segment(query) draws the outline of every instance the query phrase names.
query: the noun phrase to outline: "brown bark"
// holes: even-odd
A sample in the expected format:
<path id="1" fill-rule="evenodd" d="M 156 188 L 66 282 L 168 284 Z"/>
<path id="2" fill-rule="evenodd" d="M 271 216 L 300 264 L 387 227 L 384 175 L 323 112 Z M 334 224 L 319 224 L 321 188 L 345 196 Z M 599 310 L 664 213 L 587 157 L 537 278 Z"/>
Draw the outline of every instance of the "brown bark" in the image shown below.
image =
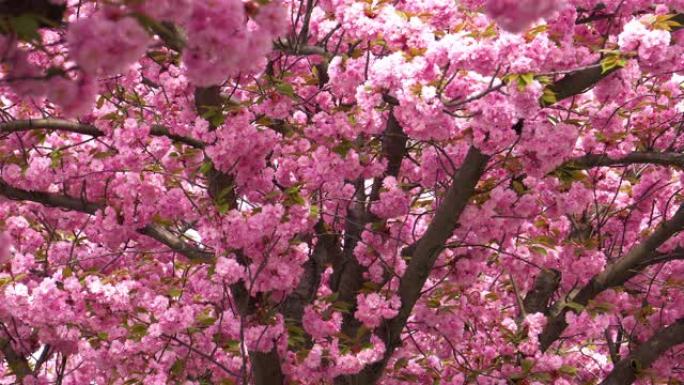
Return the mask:
<path id="1" fill-rule="evenodd" d="M 684 318 L 681 318 L 665 328 L 657 332 L 649 339 L 640 345 L 627 357 L 616 364 L 608 376 L 600 385 L 630 385 L 636 380 L 642 370 L 647 369 L 663 354 L 674 346 L 684 343 Z"/>
<path id="2" fill-rule="evenodd" d="M 523 306 L 526 314 L 531 314 L 539 312 L 544 313 L 548 312 L 547 306 L 553 294 L 558 288 L 561 276 L 559 271 L 552 269 L 545 269 L 540 272 L 535 279 L 532 289 L 526 295 L 523 302 Z"/>
<path id="3" fill-rule="evenodd" d="M 427 230 L 417 243 L 405 273 L 401 280 L 399 294 L 402 303 L 398 316 L 382 323 L 378 331 L 386 346 L 386 352 L 381 360 L 364 368 L 359 374 L 347 377 L 346 384 L 373 384 L 378 381 L 395 349 L 401 345 L 400 335 L 425 283 L 434 264 L 448 238 L 452 235 L 453 231 L 458 225 L 458 219 L 470 200 L 475 191 L 475 187 L 483 173 L 489 158 L 472 146 L 462 166 L 453 177 L 451 185 Z"/>
<path id="4" fill-rule="evenodd" d="M 623 257 L 610 264 L 600 273 L 595 276 L 573 296 L 567 300 L 584 307 L 600 293 L 607 289 L 622 285 L 641 271 L 646 266 L 649 259 L 656 254 L 656 250 L 673 235 L 684 229 L 684 206 L 680 206 L 674 216 L 660 225 L 651 235 L 635 246 Z M 539 337 L 541 351 L 547 350 L 561 335 L 567 326 L 565 316 L 572 308 L 559 303 L 553 315 L 548 320 L 546 325 Z"/>
<path id="5" fill-rule="evenodd" d="M 11 345 L 10 341 L 6 339 L 0 339 L 0 349 L 3 353 L 4 357 L 12 371 L 16 376 L 18 381 L 16 382 L 21 383 L 22 379 L 32 374 L 32 371 L 26 358 L 26 357 L 16 352 Z"/>
<path id="6" fill-rule="evenodd" d="M 104 204 L 91 202 L 75 198 L 69 196 L 52 193 L 33 191 L 29 191 L 12 187 L 4 181 L 0 179 L 0 195 L 12 200 L 27 201 L 39 203 L 49 207 L 55 207 L 94 215 L 97 211 L 105 208 Z M 186 257 L 191 260 L 206 263 L 210 263 L 214 258 L 213 253 L 200 249 L 184 241 L 162 226 L 154 224 L 150 224 L 137 230 L 139 233 L 150 237 L 169 247 L 172 250 Z"/>
<path id="7" fill-rule="evenodd" d="M 40 129 L 64 131 L 97 137 L 104 137 L 105 133 L 93 125 L 57 119 L 29 119 L 25 120 L 17 120 L 0 123 L 0 133 L 14 133 Z M 153 136 L 162 136 L 167 137 L 173 141 L 185 144 L 195 148 L 204 148 L 205 144 L 198 140 L 177 135 L 171 134 L 168 128 L 162 125 L 153 125 L 149 133 Z"/>

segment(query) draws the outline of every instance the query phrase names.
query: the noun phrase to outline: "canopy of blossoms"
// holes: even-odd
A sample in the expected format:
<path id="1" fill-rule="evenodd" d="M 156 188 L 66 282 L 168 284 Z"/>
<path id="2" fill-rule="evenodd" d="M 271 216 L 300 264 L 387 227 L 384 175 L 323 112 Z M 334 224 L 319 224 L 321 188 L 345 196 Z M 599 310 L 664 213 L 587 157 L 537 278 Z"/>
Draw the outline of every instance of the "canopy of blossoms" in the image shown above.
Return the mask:
<path id="1" fill-rule="evenodd" d="M 684 0 L 6 0 L 0 4 L 0 384 L 58 385 L 294 385 L 459 385 L 682 384 L 684 378 Z"/>

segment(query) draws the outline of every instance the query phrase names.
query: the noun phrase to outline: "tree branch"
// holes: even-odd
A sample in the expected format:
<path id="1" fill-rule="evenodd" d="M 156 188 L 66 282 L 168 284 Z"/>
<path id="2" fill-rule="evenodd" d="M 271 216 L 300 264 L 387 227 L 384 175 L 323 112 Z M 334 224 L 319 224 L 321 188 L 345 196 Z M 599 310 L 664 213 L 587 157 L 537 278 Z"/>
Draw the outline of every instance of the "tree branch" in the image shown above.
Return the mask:
<path id="1" fill-rule="evenodd" d="M 324 47 L 313 45 L 309 45 L 293 46 L 292 44 L 276 41 L 273 46 L 274 50 L 282 52 L 286 54 L 301 56 L 309 56 L 316 55 L 325 56 L 329 55 L 329 54 Z"/>
<path id="2" fill-rule="evenodd" d="M 16 188 L 11 186 L 4 181 L 0 179 L 0 195 L 12 200 L 36 202 L 49 207 L 61 208 L 93 215 L 98 211 L 105 208 L 104 204 L 90 202 L 80 199 L 58 194 L 44 192 L 30 191 Z M 206 263 L 211 263 L 214 258 L 213 253 L 195 247 L 187 243 L 176 236 L 164 227 L 154 224 L 150 224 L 137 230 L 140 233 L 154 239 L 170 248 L 172 250 L 186 257 L 191 260 Z"/>
<path id="3" fill-rule="evenodd" d="M 672 236 L 684 228 L 684 205 L 682 205 L 671 219 L 663 223 L 647 238 L 631 249 L 626 255 L 609 265 L 600 273 L 596 275 L 568 301 L 584 306 L 591 300 L 606 289 L 622 285 L 637 274 L 648 265 L 648 261 L 652 258 L 658 248 Z M 565 316 L 571 308 L 562 304 L 557 304 L 556 312 L 549 319 L 539 338 L 541 350 L 545 351 L 557 340 L 568 325 L 565 320 Z"/>
<path id="4" fill-rule="evenodd" d="M 4 339 L 0 339 L 0 349 L 3 353 L 6 361 L 14 374 L 17 378 L 17 383 L 22 383 L 22 379 L 32 374 L 32 371 L 29 365 L 28 361 L 25 356 L 19 354 L 12 348 L 10 340 L 2 338 Z"/>
<path id="5" fill-rule="evenodd" d="M 399 295 L 401 299 L 401 307 L 398 315 L 394 318 L 383 322 L 378 331 L 386 346 L 385 354 L 381 360 L 364 368 L 359 374 L 355 375 L 350 383 L 357 384 L 373 384 L 377 382 L 394 350 L 401 345 L 401 333 L 405 325 L 425 283 L 445 243 L 457 227 L 459 218 L 475 191 L 475 187 L 484 172 L 485 167 L 490 157 L 481 153 L 478 149 L 471 147 L 462 166 L 452 178 L 452 183 L 427 230 L 417 243 L 399 287 Z"/>
<path id="6" fill-rule="evenodd" d="M 333 262 L 334 273 L 331 282 L 331 288 L 339 294 L 338 300 L 352 305 L 350 311 L 344 315 L 342 330 L 344 334 L 352 338 L 357 335 L 361 323 L 355 318 L 354 313 L 357 307 L 356 298 L 363 285 L 363 274 L 365 269 L 358 261 L 353 253 L 364 230 L 366 224 L 379 219 L 370 212 L 371 205 L 379 199 L 380 191 L 384 177 L 379 177 L 374 180 L 368 199 L 368 205 L 364 205 L 365 197 L 363 179 L 357 181 L 357 193 L 356 202 L 348 208 L 347 223 L 345 230 L 344 247 L 341 260 Z M 390 111 L 382 138 L 382 155 L 388 162 L 383 176 L 398 176 L 403 159 L 406 154 L 406 145 L 408 138 L 394 115 L 394 111 Z M 344 383 L 348 379 L 340 378 L 335 382 Z"/>
<path id="7" fill-rule="evenodd" d="M 335 235 L 326 231 L 322 220 L 315 227 L 316 232 L 320 234 L 309 258 L 303 267 L 304 271 L 299 285 L 287 298 L 282 306 L 282 312 L 286 319 L 292 322 L 297 326 L 302 328 L 302 319 L 305 306 L 310 303 L 315 297 L 325 265 L 335 257 L 338 253 L 338 237 Z"/>
<path id="8" fill-rule="evenodd" d="M 282 371 L 280 358 L 275 347 L 268 352 L 248 351 L 254 385 L 280 385 L 284 383 L 285 376 Z M 209 123 L 209 131 L 215 131 L 220 125 L 221 119 L 214 119 L 222 116 L 225 99 L 221 94 L 221 88 L 218 84 L 210 87 L 199 87 L 194 90 L 194 102 L 197 113 Z M 208 183 L 208 193 L 216 205 L 222 205 L 227 204 L 229 208 L 237 207 L 237 193 L 234 175 L 217 170 L 212 161 L 211 166 L 207 175 Z M 237 304 L 238 312 L 241 317 L 248 317 L 254 313 L 261 298 L 253 298 L 250 294 L 248 286 L 242 281 L 230 286 L 231 293 Z M 237 260 L 243 267 L 247 264 L 244 255 L 239 250 Z"/>
<path id="9" fill-rule="evenodd" d="M 601 63 L 596 64 L 571 73 L 567 74 L 562 78 L 547 86 L 546 90 L 553 92 L 555 96 L 555 102 L 551 103 L 547 102 L 542 99 L 541 103 L 543 107 L 547 107 L 556 103 L 562 100 L 585 92 L 600 81 L 616 71 L 618 67 L 603 72 Z"/>
<path id="10" fill-rule="evenodd" d="M 523 302 L 524 309 L 527 314 L 531 314 L 539 312 L 546 313 L 548 303 L 553 293 L 557 290 L 560 283 L 561 274 L 558 270 L 552 269 L 544 269 L 537 275 L 532 289 L 526 295 Z"/>
<path id="11" fill-rule="evenodd" d="M 107 135 L 105 133 L 93 125 L 57 119 L 29 119 L 25 120 L 17 120 L 0 123 L 0 132 L 5 133 L 11 133 L 22 132 L 39 129 L 57 130 L 87 135 L 94 137 L 102 137 Z M 169 129 L 162 125 L 152 125 L 150 132 L 151 136 L 166 137 L 172 140 L 178 142 L 197 148 L 201 149 L 205 147 L 204 143 L 198 140 L 177 135 L 170 133 Z"/>
<path id="12" fill-rule="evenodd" d="M 562 165 L 561 168 L 565 167 L 573 169 L 587 169 L 595 167 L 624 166 L 636 164 L 653 164 L 665 166 L 673 166 L 684 167 L 684 154 L 673 152 L 634 152 L 617 158 L 612 158 L 604 154 L 589 154 L 569 160 Z"/>
<path id="13" fill-rule="evenodd" d="M 620 69 L 620 67 L 615 67 L 604 72 L 600 62 L 593 65 L 574 72 L 568 73 L 562 78 L 547 86 L 545 89 L 554 93 L 556 101 L 551 103 L 541 100 L 541 106 L 547 107 L 556 103 L 562 100 L 585 92 L 602 80 Z M 684 25 L 684 14 L 677 14 L 672 20 Z M 670 32 L 674 32 L 684 27 L 682 26 L 672 26 Z"/>
<path id="14" fill-rule="evenodd" d="M 640 372 L 648 368 L 663 354 L 674 346 L 684 343 L 684 318 L 680 318 L 672 324 L 656 333 L 652 337 L 642 344 L 627 357 L 617 363 L 606 379 L 599 385 L 630 385 L 635 381 Z"/>

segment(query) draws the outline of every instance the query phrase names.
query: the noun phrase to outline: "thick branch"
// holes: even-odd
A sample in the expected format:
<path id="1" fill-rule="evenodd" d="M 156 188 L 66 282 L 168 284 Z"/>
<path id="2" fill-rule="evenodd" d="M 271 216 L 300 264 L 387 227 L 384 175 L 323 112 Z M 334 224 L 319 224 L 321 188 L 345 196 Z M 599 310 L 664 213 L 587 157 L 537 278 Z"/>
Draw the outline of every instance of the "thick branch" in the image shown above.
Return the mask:
<path id="1" fill-rule="evenodd" d="M 351 304 L 351 311 L 345 314 L 342 330 L 347 336 L 354 337 L 362 324 L 353 316 L 356 309 L 356 297 L 363 285 L 363 275 L 365 268 L 360 265 L 353 253 L 358 243 L 366 224 L 378 219 L 370 212 L 370 208 L 379 198 L 383 177 L 379 177 L 374 180 L 368 199 L 368 206 L 362 204 L 365 200 L 364 182 L 361 178 L 356 185 L 357 190 L 356 201 L 348 208 L 347 221 L 345 229 L 344 247 L 341 259 L 333 263 L 334 273 L 331 282 L 331 288 L 339 294 L 338 299 L 343 302 Z M 387 160 L 387 165 L 383 176 L 398 176 L 403 159 L 406 154 L 406 145 L 408 138 L 394 115 L 394 111 L 390 111 L 382 139 L 382 150 L 383 158 Z M 343 383 L 347 379 L 338 379 L 336 383 Z"/>
<path id="2" fill-rule="evenodd" d="M 191 245 L 184 241 L 162 226 L 154 225 L 148 225 L 138 230 L 140 234 L 146 235 L 156 240 L 165 245 L 175 252 L 185 256 L 190 260 L 208 263 L 212 262 L 214 258 L 214 254 L 203 250 Z"/>
<path id="3" fill-rule="evenodd" d="M 540 272 L 535 279 L 533 287 L 526 295 L 523 302 L 524 309 L 526 314 L 531 314 L 539 312 L 546 313 L 547 311 L 547 306 L 552 295 L 558 288 L 561 276 L 559 271 L 552 269 L 545 269 Z"/>
<path id="4" fill-rule="evenodd" d="M 268 352 L 248 351 L 254 385 L 268 385 L 272 384 L 279 385 L 283 384 L 285 379 L 281 366 L 281 360 L 275 348 Z M 203 117 L 209 124 L 210 131 L 214 131 L 219 127 L 222 120 L 225 99 L 221 94 L 221 86 L 215 85 L 208 87 L 199 87 L 195 89 L 194 96 L 195 107 L 199 116 Z M 207 175 L 208 183 L 208 192 L 216 205 L 223 205 L 227 204 L 229 208 L 237 208 L 237 196 L 235 180 L 233 175 L 229 173 L 223 173 L 212 164 Z M 239 314 L 243 317 L 252 316 L 262 298 L 252 298 L 244 282 L 237 282 L 231 286 L 231 293 L 237 304 Z M 245 257 L 238 251 L 238 263 L 246 265 Z"/>
<path id="5" fill-rule="evenodd" d="M 622 285 L 637 274 L 648 265 L 648 261 L 652 258 L 658 248 L 672 236 L 684 228 L 684 206 L 680 206 L 674 216 L 669 220 L 661 224 L 650 236 L 634 247 L 623 257 L 607 266 L 602 272 L 595 276 L 575 295 L 569 301 L 584 306 L 606 289 Z M 546 351 L 560 336 L 567 326 L 565 316 L 571 308 L 562 305 L 549 320 L 539 338 L 541 350 Z"/>
<path id="6" fill-rule="evenodd" d="M 475 190 L 475 187 L 483 173 L 489 157 L 483 154 L 475 148 L 471 147 L 461 167 L 454 176 L 450 187 L 442 203 L 425 233 L 419 241 L 408 265 L 400 284 L 399 293 L 402 301 L 402 305 L 399 316 L 391 322 L 391 328 L 393 332 L 400 332 L 413 307 L 418 299 L 423 286 L 443 246 L 458 225 L 459 217 L 467 205 Z"/>
<path id="7" fill-rule="evenodd" d="M 383 156 L 388 162 L 385 174 L 394 177 L 398 176 L 403 159 L 406 154 L 406 145 L 408 138 L 400 124 L 397 120 L 392 110 L 388 116 L 387 126 L 383 135 L 382 148 Z"/>
<path id="8" fill-rule="evenodd" d="M 607 71 L 603 72 L 601 64 L 596 64 L 565 75 L 564 77 L 546 87 L 546 89 L 552 92 L 555 96 L 556 102 L 585 92 L 597 83 L 617 70 L 617 67 Z M 542 100 L 542 106 L 547 107 L 556 103 L 549 103 Z"/>
<path id="9" fill-rule="evenodd" d="M 276 42 L 273 47 L 275 51 L 276 50 L 287 54 L 299 56 L 307 56 L 316 55 L 325 56 L 329 54 L 324 47 L 317 46 L 313 45 L 293 46 L 290 44 L 283 44 Z"/>
<path id="10" fill-rule="evenodd" d="M 357 375 L 352 383 L 365 384 L 373 384 L 377 382 L 394 350 L 401 345 L 401 333 L 420 295 L 422 289 L 445 243 L 457 227 L 459 218 L 475 191 L 475 187 L 482 175 L 489 158 L 474 147 L 471 147 L 462 166 L 456 173 L 452 179 L 452 183 L 427 230 L 417 243 L 399 287 L 399 293 L 401 300 L 401 307 L 399 313 L 395 318 L 386 321 L 379 327 L 379 333 L 386 345 L 386 352 L 381 360 L 364 368 L 362 372 Z"/>
<path id="11" fill-rule="evenodd" d="M 105 208 L 104 204 L 90 202 L 80 199 L 58 194 L 44 192 L 30 191 L 16 188 L 11 186 L 2 180 L 0 180 L 0 195 L 12 200 L 29 201 L 39 203 L 51 207 L 55 207 L 94 215 L 97 211 Z M 154 224 L 150 224 L 138 230 L 138 232 L 156 240 L 178 253 L 183 255 L 189 259 L 196 261 L 208 263 L 213 260 L 213 254 L 195 247 L 187 243 L 180 239 L 165 228 Z"/>
<path id="12" fill-rule="evenodd" d="M 0 349 L 3 353 L 8 365 L 12 370 L 12 371 L 18 379 L 17 383 L 22 383 L 22 379 L 32 374 L 32 371 L 30 367 L 27 359 L 23 355 L 19 354 L 13 349 L 9 340 L 5 339 L 0 339 Z"/>
<path id="13" fill-rule="evenodd" d="M 354 200 L 347 209 L 343 241 L 343 248 L 340 257 L 333 260 L 333 272 L 330 282 L 331 289 L 338 294 L 338 300 L 351 305 L 351 311 L 345 314 L 341 331 L 348 336 L 353 337 L 361 324 L 353 315 L 356 305 L 356 297 L 363 285 L 363 276 L 364 268 L 355 257 L 353 252 L 359 241 L 368 218 L 364 202 L 366 198 L 363 179 L 358 179 L 355 184 L 356 192 L 354 196 Z"/>
<path id="14" fill-rule="evenodd" d="M 670 252 L 661 254 L 656 254 L 650 257 L 646 260 L 639 264 L 637 268 L 640 270 L 652 265 L 663 263 L 676 260 L 684 260 L 684 249 L 679 248 Z"/>
<path id="15" fill-rule="evenodd" d="M 620 69 L 619 67 L 615 67 L 604 72 L 600 62 L 590 66 L 567 74 L 562 78 L 546 87 L 546 89 L 553 92 L 555 96 L 556 102 L 585 92 L 591 88 L 606 77 Z M 672 20 L 684 25 L 684 14 L 677 14 Z M 547 107 L 555 103 L 549 103 L 542 100 L 541 102 L 542 106 Z M 671 32 L 677 31 L 683 27 L 680 26 L 672 26 Z"/>
<path id="16" fill-rule="evenodd" d="M 268 352 L 250 351 L 249 353 L 254 384 L 261 385 L 279 385 L 284 384 L 284 375 L 281 368 L 279 355 L 275 349 Z"/>
<path id="17" fill-rule="evenodd" d="M 106 135 L 103 131 L 92 125 L 56 119 L 29 119 L 25 120 L 17 120 L 0 123 L 0 132 L 5 133 L 9 133 L 22 132 L 39 129 L 57 130 L 87 135 L 95 137 L 101 137 Z M 177 142 L 182 143 L 197 148 L 204 148 L 205 144 L 198 140 L 177 135 L 171 133 L 167 127 L 160 125 L 153 125 L 150 131 L 150 135 L 159 137 L 163 136 Z"/>
<path id="18" fill-rule="evenodd" d="M 672 324 L 656 333 L 652 337 L 642 344 L 626 358 L 618 362 L 605 380 L 599 385 L 628 385 L 634 382 L 641 371 L 647 369 L 663 354 L 674 346 L 684 343 L 684 318 L 681 318 Z"/>
<path id="19" fill-rule="evenodd" d="M 314 299 L 320 283 L 321 275 L 327 263 L 335 258 L 339 252 L 338 249 L 338 237 L 333 233 L 326 230 L 324 223 L 321 220 L 315 227 L 316 232 L 320 234 L 317 238 L 317 242 L 309 258 L 303 267 L 304 273 L 298 287 L 287 298 L 283 304 L 282 309 L 283 314 L 287 320 L 295 323 L 298 327 L 302 327 L 301 325 L 304 307 Z"/>
<path id="20" fill-rule="evenodd" d="M 603 154 L 590 154 L 572 159 L 560 166 L 575 169 L 587 169 L 595 167 L 626 166 L 636 164 L 653 164 L 665 166 L 673 166 L 684 167 L 684 154 L 673 152 L 635 152 L 616 158 L 612 158 Z"/>
<path id="21" fill-rule="evenodd" d="M 39 27 L 46 27 L 50 28 L 61 25 L 63 20 L 63 16 L 66 9 L 66 4 L 59 5 L 49 0 L 2 0 L 0 3 L 0 17 L 5 17 L 9 16 L 14 17 L 25 15 L 34 15 Z"/>

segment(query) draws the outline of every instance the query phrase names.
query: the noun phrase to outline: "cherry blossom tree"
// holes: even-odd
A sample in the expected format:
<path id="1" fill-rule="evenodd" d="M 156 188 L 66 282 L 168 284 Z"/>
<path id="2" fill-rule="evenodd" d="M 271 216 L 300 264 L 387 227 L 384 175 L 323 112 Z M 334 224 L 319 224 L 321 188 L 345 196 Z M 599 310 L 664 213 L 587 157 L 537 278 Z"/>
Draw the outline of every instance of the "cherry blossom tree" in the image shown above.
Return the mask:
<path id="1" fill-rule="evenodd" d="M 681 384 L 684 380 L 684 12 L 683 0 L 3 0 L 0 9 L 0 384 L 225 385 L 231 384 L 452 385 Z"/>

